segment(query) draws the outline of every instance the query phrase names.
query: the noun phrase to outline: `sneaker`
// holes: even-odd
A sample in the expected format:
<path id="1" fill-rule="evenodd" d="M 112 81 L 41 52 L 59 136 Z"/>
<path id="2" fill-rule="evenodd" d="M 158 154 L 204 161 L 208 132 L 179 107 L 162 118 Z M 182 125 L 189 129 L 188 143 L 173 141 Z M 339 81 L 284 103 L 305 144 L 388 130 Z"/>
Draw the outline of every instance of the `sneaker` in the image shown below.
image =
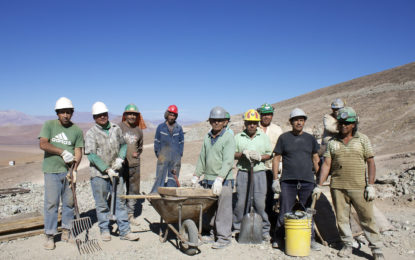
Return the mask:
<path id="1" fill-rule="evenodd" d="M 211 244 L 215 243 L 215 241 L 214 237 L 210 236 L 203 236 L 202 238 L 202 242 L 205 244 Z"/>
<path id="2" fill-rule="evenodd" d="M 240 232 L 240 230 L 233 230 L 232 233 L 232 237 L 236 237 Z"/>
<path id="3" fill-rule="evenodd" d="M 218 242 L 220 241 L 213 243 L 212 248 L 215 249 L 222 249 L 228 247 L 231 243 L 230 241 L 222 242 Z"/>
<path id="4" fill-rule="evenodd" d="M 101 235 L 101 240 L 105 242 L 111 241 L 111 236 L 109 232 L 102 232 Z"/>
<path id="5" fill-rule="evenodd" d="M 45 250 L 51 250 L 55 249 L 54 235 L 45 235 L 45 240 L 44 245 L 43 245 Z"/>
<path id="6" fill-rule="evenodd" d="M 313 239 L 311 242 L 310 249 L 314 251 L 320 251 L 321 249 L 321 245 L 315 241 Z"/>
<path id="7" fill-rule="evenodd" d="M 123 236 L 120 236 L 120 240 L 136 241 L 140 240 L 139 239 L 139 234 L 137 233 L 130 232 L 125 235 Z"/>
<path id="8" fill-rule="evenodd" d="M 270 242 L 271 240 L 271 236 L 267 233 L 263 234 L 263 235 L 262 239 L 263 237 L 263 242 Z"/>
<path id="9" fill-rule="evenodd" d="M 283 240 L 274 240 L 272 243 L 272 248 L 278 249 L 282 249 L 282 246 L 284 242 Z"/>
<path id="10" fill-rule="evenodd" d="M 384 260 L 385 259 L 383 253 L 378 253 L 380 252 L 376 253 L 373 253 L 373 259 L 376 260 Z"/>
<path id="11" fill-rule="evenodd" d="M 63 241 L 68 242 L 70 238 L 71 234 L 69 229 L 63 229 L 62 232 L 61 237 L 61 241 Z"/>
<path id="12" fill-rule="evenodd" d="M 129 214 L 128 216 L 129 222 L 131 225 L 138 226 L 140 225 L 138 221 L 134 216 L 133 214 Z"/>
<path id="13" fill-rule="evenodd" d="M 340 257 L 350 257 L 352 254 L 352 247 L 348 245 L 343 245 L 343 246 L 340 251 L 339 251 L 337 255 Z"/>

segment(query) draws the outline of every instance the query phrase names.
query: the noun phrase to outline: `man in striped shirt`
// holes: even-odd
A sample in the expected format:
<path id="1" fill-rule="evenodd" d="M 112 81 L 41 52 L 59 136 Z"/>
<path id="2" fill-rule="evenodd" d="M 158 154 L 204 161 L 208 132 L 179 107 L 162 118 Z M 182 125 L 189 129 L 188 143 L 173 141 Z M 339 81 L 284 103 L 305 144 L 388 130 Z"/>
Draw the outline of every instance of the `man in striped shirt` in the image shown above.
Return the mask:
<path id="1" fill-rule="evenodd" d="M 358 118 L 355 111 L 350 107 L 345 107 L 339 110 L 338 118 L 339 128 L 339 134 L 335 136 L 328 142 L 326 151 L 324 154 L 325 159 L 321 169 L 319 185 L 314 189 L 313 194 L 321 195 L 321 186 L 327 178 L 328 175 L 331 171 L 331 193 L 336 214 L 339 231 L 343 245 L 342 249 L 339 251 L 338 256 L 343 257 L 349 257 L 352 253 L 353 238 L 349 220 L 351 205 L 355 208 L 366 237 L 369 243 L 374 259 L 384 259 L 381 248 L 382 242 L 381 243 L 379 232 L 375 222 L 373 211 L 373 201 L 375 197 L 375 190 L 374 185 L 376 170 L 373 150 L 370 141 L 367 136 L 357 131 Z M 367 165 L 368 179 L 366 182 L 366 166 Z"/>

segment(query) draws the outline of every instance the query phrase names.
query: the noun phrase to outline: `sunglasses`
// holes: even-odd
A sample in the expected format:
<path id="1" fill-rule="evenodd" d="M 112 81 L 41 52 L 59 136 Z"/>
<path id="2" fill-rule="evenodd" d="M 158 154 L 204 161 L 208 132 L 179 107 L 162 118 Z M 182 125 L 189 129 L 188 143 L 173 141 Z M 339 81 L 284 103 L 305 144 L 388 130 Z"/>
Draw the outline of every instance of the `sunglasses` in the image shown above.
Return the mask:
<path id="1" fill-rule="evenodd" d="M 354 124 L 354 122 L 341 121 L 340 123 L 339 121 L 339 125 L 347 125 Z"/>

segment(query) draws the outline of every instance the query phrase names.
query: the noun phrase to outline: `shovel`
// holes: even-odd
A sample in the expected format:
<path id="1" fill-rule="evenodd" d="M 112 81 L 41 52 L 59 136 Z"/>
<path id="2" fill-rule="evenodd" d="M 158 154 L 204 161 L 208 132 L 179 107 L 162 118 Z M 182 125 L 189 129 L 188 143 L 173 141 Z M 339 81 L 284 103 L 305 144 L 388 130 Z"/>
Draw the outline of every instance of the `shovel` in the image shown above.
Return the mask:
<path id="1" fill-rule="evenodd" d="M 117 182 L 118 178 L 114 177 L 112 177 L 112 185 L 111 196 L 110 213 L 108 216 L 108 219 L 114 221 L 118 220 L 117 219 L 116 214 L 115 216 L 116 204 L 116 192 Z"/>
<path id="2" fill-rule="evenodd" d="M 73 183 L 73 176 L 74 162 L 70 168 L 70 184 L 73 196 L 74 203 L 75 219 L 71 221 L 71 226 L 70 231 L 72 236 L 75 240 L 78 250 L 79 254 L 87 254 L 96 252 L 102 250 L 99 245 L 98 241 L 95 239 L 89 239 L 89 232 L 92 227 L 92 223 L 90 217 L 80 217 L 78 205 L 76 195 L 76 183 Z M 83 239 L 80 238 L 83 237 Z"/>
<path id="3" fill-rule="evenodd" d="M 315 210 L 315 206 L 317 199 L 317 194 L 313 194 L 315 195 L 312 195 L 312 201 L 311 208 L 307 208 L 306 211 L 308 214 L 315 215 L 317 211 Z M 316 224 L 315 222 L 314 224 L 314 229 L 315 233 L 321 241 L 324 246 L 328 246 L 328 244 L 322 237 Z"/>
<path id="4" fill-rule="evenodd" d="M 261 244 L 263 239 L 262 236 L 262 217 L 254 212 L 253 206 L 254 192 L 253 193 L 254 185 L 253 163 L 251 162 L 249 183 L 250 183 L 249 189 L 250 203 L 250 212 L 244 216 L 242 220 L 240 232 L 238 242 L 242 244 Z M 246 204 L 249 202 L 247 197 Z"/>

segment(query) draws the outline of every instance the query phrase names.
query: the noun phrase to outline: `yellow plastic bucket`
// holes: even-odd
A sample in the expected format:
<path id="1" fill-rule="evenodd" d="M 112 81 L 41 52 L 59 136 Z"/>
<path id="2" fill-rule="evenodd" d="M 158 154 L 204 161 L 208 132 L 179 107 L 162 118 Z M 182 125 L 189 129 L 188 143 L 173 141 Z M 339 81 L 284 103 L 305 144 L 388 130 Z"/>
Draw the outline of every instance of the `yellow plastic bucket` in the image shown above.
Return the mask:
<path id="1" fill-rule="evenodd" d="M 289 219 L 285 217 L 284 219 L 285 227 L 285 254 L 292 256 L 308 256 L 310 252 L 311 236 L 311 218 L 299 219 Z"/>

